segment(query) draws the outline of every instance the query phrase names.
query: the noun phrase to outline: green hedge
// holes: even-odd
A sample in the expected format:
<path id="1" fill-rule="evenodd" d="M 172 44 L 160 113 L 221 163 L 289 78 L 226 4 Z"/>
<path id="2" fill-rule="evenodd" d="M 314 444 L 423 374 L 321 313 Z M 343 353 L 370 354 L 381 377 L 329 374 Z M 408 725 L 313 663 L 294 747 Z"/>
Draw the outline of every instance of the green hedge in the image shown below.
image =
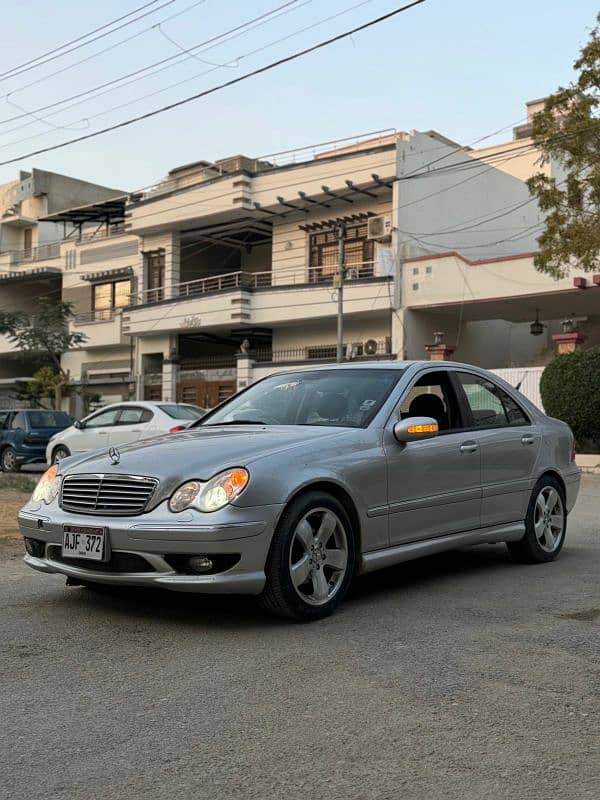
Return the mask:
<path id="1" fill-rule="evenodd" d="M 541 397 L 546 413 L 564 421 L 572 428 L 579 450 L 597 453 L 600 446 L 600 347 L 591 348 L 557 356 L 544 370 L 540 384 Z"/>

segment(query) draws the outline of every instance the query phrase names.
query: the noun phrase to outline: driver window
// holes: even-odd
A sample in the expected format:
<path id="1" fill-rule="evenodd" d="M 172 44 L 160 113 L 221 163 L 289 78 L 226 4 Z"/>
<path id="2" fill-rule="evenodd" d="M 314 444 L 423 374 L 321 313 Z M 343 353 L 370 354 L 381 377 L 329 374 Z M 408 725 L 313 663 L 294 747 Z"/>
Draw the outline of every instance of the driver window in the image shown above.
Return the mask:
<path id="1" fill-rule="evenodd" d="M 110 426 L 115 425 L 119 410 L 118 408 L 117 408 L 104 411 L 89 419 L 85 423 L 85 428 L 92 428 Z"/>
<path id="2" fill-rule="evenodd" d="M 444 371 L 429 372 L 419 378 L 404 398 L 400 406 L 400 419 L 416 416 L 424 416 L 431 417 L 437 421 L 441 432 L 461 428 L 462 424 L 455 394 L 448 373 Z"/>

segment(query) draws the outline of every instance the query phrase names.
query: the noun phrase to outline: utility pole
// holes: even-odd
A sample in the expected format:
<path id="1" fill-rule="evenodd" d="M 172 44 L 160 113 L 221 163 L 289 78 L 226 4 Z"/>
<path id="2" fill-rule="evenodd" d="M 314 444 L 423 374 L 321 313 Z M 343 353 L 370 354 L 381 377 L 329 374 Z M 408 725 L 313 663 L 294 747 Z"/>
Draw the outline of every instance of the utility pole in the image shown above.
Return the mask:
<path id="1" fill-rule="evenodd" d="M 337 226 L 338 248 L 338 271 L 334 285 L 337 289 L 338 295 L 337 324 L 337 352 L 336 359 L 337 363 L 342 363 L 344 359 L 343 346 L 344 329 L 343 328 L 343 291 L 345 272 L 345 249 L 346 227 L 345 222 L 341 221 Z"/>

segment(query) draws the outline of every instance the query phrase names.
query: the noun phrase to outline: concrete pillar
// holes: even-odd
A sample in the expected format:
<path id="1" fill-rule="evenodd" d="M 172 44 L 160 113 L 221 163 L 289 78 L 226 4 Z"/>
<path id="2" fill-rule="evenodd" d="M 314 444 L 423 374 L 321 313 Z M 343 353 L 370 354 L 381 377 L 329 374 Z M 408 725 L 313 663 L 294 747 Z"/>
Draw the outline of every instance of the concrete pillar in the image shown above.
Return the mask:
<path id="1" fill-rule="evenodd" d="M 576 331 L 569 333 L 554 334 L 552 338 L 557 347 L 557 353 L 560 354 L 572 353 L 579 349 L 584 342 L 586 337 Z"/>
<path id="2" fill-rule="evenodd" d="M 176 337 L 170 337 L 170 347 L 168 356 L 164 357 L 162 364 L 162 402 L 177 402 L 177 386 L 179 378 L 179 357 L 177 351 L 177 341 Z"/>
<path id="3" fill-rule="evenodd" d="M 247 352 L 240 352 L 236 354 L 237 366 L 237 391 L 239 391 L 252 383 L 254 361 Z"/>
<path id="4" fill-rule="evenodd" d="M 438 331 L 434 333 L 434 340 L 433 344 L 426 345 L 425 348 L 429 355 L 429 359 L 432 361 L 440 361 L 451 360 L 452 355 L 454 352 L 455 348 L 444 343 L 445 332 Z"/>

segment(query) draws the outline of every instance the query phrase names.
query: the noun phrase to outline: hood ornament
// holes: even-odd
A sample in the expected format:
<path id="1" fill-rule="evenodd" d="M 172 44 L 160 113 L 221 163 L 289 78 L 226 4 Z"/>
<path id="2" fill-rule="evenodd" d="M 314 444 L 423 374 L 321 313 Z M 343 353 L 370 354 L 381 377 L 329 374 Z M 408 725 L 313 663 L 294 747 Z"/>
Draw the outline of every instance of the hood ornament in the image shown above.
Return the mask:
<path id="1" fill-rule="evenodd" d="M 120 451 L 115 447 L 113 446 L 109 448 L 108 453 L 113 465 L 119 464 L 121 456 Z"/>

